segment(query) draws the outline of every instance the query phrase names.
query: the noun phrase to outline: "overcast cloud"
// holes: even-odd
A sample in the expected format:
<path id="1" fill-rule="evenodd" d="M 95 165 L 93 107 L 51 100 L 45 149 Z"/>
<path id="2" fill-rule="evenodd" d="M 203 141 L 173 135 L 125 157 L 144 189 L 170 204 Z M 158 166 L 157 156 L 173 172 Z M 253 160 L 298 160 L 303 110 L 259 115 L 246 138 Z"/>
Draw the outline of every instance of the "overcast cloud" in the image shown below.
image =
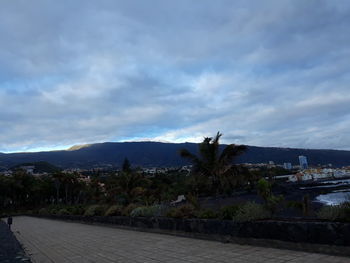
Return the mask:
<path id="1" fill-rule="evenodd" d="M 192 1 L 152 0 L 148 1 L 84 0 L 3 0 L 0 4 L 0 152 L 46 149 L 56 149 L 76 144 L 109 141 L 142 140 L 155 140 L 176 142 L 191 141 L 197 142 L 219 130 L 224 133 L 223 142 L 265 146 L 350 149 L 350 2 L 346 0 L 324 0 L 214 1 L 210 0 Z"/>

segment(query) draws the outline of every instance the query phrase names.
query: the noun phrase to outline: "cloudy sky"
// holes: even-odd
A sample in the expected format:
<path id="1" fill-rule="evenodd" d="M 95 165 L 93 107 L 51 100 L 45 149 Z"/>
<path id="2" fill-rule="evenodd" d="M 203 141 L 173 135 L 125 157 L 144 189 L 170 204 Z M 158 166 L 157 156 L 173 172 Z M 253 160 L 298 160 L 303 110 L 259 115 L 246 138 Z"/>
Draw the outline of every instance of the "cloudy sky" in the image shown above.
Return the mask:
<path id="1" fill-rule="evenodd" d="M 142 1 L 90 0 L 2 0 L 0 4 L 0 152 L 59 149 L 76 144 L 111 141 L 150 140 L 177 142 L 190 141 L 199 142 L 205 136 L 213 135 L 219 130 L 224 133 L 223 142 L 265 146 L 350 149 L 350 2 L 346 0 L 307 0 L 228 1 L 152 0 Z"/>

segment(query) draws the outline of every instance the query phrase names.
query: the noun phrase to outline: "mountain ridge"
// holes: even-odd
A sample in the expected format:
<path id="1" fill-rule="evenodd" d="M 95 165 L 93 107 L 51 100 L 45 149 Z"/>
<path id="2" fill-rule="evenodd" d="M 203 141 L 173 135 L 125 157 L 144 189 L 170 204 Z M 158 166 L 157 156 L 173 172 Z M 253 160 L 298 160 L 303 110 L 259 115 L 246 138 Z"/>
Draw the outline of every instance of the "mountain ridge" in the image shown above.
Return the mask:
<path id="1" fill-rule="evenodd" d="M 144 141 L 146 142 L 107 142 L 73 146 L 65 150 L 21 153 L 0 153 L 0 166 L 9 167 L 22 163 L 45 161 L 57 166 L 64 168 L 90 168 L 105 165 L 120 166 L 125 157 L 129 159 L 133 165 L 149 167 L 154 166 L 179 166 L 188 164 L 188 162 L 180 157 L 178 153 L 180 149 L 184 148 L 194 153 L 197 153 L 198 143 L 172 143 Z M 348 165 L 350 164 L 350 151 L 344 150 L 322 149 L 310 149 L 292 148 L 248 146 L 248 151 L 237 158 L 237 163 L 265 163 L 269 161 L 273 161 L 277 163 L 291 162 L 293 165 L 298 164 L 298 155 L 306 155 L 311 165 L 326 164 L 331 163 L 337 167 Z"/>

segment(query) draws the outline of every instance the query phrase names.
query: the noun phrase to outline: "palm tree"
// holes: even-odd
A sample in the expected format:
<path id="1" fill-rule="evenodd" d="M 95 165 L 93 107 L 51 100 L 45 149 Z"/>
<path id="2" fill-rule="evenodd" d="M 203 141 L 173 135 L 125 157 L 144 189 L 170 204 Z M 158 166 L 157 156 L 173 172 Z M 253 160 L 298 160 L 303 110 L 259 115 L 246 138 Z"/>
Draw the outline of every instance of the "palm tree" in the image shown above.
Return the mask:
<path id="1" fill-rule="evenodd" d="M 222 135 L 219 131 L 214 138 L 210 137 L 205 137 L 202 143 L 199 144 L 199 157 L 191 153 L 186 149 L 182 149 L 179 154 L 184 158 L 188 159 L 193 165 L 193 170 L 194 175 L 199 176 L 199 178 L 203 177 L 211 179 L 212 189 L 217 195 L 221 189 L 221 183 L 223 182 L 223 178 L 228 175 L 232 171 L 233 163 L 234 159 L 239 155 L 245 152 L 248 148 L 244 145 L 237 145 L 233 144 L 227 145 L 221 152 L 219 141 Z"/>

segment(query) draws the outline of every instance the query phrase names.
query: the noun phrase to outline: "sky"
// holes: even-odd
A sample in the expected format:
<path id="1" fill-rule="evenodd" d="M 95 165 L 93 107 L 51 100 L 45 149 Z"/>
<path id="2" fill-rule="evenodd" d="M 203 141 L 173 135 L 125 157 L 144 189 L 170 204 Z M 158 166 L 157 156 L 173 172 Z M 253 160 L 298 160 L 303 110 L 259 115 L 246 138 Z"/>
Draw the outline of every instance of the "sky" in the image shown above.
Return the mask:
<path id="1" fill-rule="evenodd" d="M 350 0 L 241 0 L 203 0 L 199 1 L 179 0 L 149 0 L 145 1 L 89 0 L 2 0 L 0 11 L 0 152 L 30 151 L 63 149 L 71 145 L 110 141 L 135 141 L 150 140 L 172 142 L 200 142 L 205 136 L 213 136 L 218 131 L 223 132 L 222 143 L 228 143 L 282 147 L 350 149 Z"/>

